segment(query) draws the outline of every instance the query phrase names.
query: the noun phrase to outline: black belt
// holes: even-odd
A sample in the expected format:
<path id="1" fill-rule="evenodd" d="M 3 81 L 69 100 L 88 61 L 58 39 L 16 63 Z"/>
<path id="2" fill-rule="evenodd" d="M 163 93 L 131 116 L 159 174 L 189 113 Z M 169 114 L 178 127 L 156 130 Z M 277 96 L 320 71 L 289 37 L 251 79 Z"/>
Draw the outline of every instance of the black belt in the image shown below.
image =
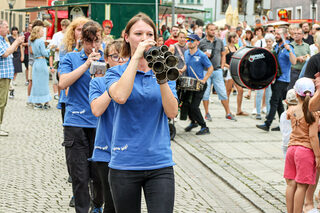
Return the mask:
<path id="1" fill-rule="evenodd" d="M 221 69 L 221 66 L 216 67 L 214 68 L 215 70 L 220 69 Z"/>

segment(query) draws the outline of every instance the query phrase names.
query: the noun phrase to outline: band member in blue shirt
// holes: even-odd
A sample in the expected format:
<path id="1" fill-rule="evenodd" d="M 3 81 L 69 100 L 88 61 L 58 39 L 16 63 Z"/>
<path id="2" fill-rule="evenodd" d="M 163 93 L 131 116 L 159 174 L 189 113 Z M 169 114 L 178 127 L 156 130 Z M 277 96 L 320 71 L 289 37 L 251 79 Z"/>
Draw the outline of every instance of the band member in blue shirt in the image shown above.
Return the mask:
<path id="1" fill-rule="evenodd" d="M 111 153 L 111 142 L 113 127 L 114 107 L 114 103 L 111 99 L 106 90 L 106 80 L 103 74 L 99 74 L 95 73 L 95 78 L 91 80 L 90 84 L 89 93 L 89 98 L 92 111 L 95 116 L 98 117 L 98 122 L 97 127 L 93 154 L 91 160 L 95 162 L 101 183 L 102 183 L 104 199 L 105 204 L 103 213 L 114 213 L 115 211 L 111 193 L 108 180 L 109 168 L 108 166 L 110 161 Z M 122 41 L 114 41 L 106 46 L 104 53 L 105 60 L 108 64 L 109 67 L 113 67 L 117 65 L 122 64 L 128 60 L 119 56 L 121 48 Z"/>
<path id="2" fill-rule="evenodd" d="M 170 134 L 168 124 L 168 118 L 175 118 L 178 112 L 178 104 L 175 87 L 175 82 L 158 81 L 143 56 L 144 51 L 152 46 L 156 45 L 156 27 L 150 18 L 142 12 L 130 19 L 125 29 L 124 39 L 121 54 L 122 57 L 130 57 L 130 59 L 126 64 L 110 68 L 106 74 L 107 90 L 109 94 L 115 102 L 115 108 L 113 124 L 111 159 L 109 165 L 109 179 L 116 212 L 125 213 L 141 213 L 141 189 L 143 188 L 148 210 L 149 213 L 158 212 L 164 212 L 168 213 L 173 212 L 174 202 L 174 176 L 172 154 L 170 139 Z"/>
<path id="3" fill-rule="evenodd" d="M 198 35 L 194 34 L 188 35 L 188 50 L 184 54 L 186 65 L 178 72 L 182 73 L 186 71 L 187 76 L 197 79 L 204 85 L 202 90 L 198 91 L 187 91 L 182 101 L 183 103 L 183 107 L 187 108 L 189 117 L 191 121 L 191 124 L 185 128 L 185 131 L 188 132 L 200 125 L 201 129 L 195 134 L 198 135 L 209 134 L 210 132 L 208 127 L 207 127 L 202 115 L 199 107 L 205 91 L 207 86 L 206 81 L 211 75 L 213 71 L 213 67 L 211 62 L 209 59 L 198 47 L 200 39 Z M 205 76 L 204 74 L 204 70 L 208 70 Z"/>
<path id="4" fill-rule="evenodd" d="M 89 84 L 91 80 L 91 76 L 89 70 L 92 61 L 104 61 L 103 55 L 103 51 L 98 51 L 101 45 L 102 38 L 101 37 L 102 29 L 100 25 L 92 20 L 83 25 L 82 32 L 83 49 L 79 52 L 73 52 L 67 53 L 60 65 L 61 74 L 59 83 L 59 87 L 62 89 L 69 87 L 66 105 L 66 109 L 64 121 L 64 145 L 66 149 L 67 164 L 70 170 L 70 174 L 72 178 L 72 184 L 75 201 L 75 209 L 77 213 L 88 213 L 90 205 L 90 198 L 88 184 L 91 177 L 93 184 L 93 202 L 94 208 L 101 208 L 103 201 L 101 186 L 96 170 L 92 168 L 92 164 L 88 160 L 92 155 L 95 137 L 95 130 L 97 123 L 97 119 L 92 113 L 89 102 Z"/>

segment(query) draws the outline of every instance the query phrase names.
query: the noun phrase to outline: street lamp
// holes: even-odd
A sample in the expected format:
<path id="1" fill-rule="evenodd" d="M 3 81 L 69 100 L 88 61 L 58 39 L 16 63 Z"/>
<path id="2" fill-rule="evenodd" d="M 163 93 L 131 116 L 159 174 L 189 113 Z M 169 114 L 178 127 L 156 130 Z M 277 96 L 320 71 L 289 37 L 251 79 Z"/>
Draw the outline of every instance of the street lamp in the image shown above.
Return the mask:
<path id="1" fill-rule="evenodd" d="M 312 6 L 312 24 L 314 24 L 316 17 L 316 12 L 315 14 L 316 10 L 316 7 L 315 6 L 317 2 L 317 0 L 311 0 Z"/>
<path id="2" fill-rule="evenodd" d="M 13 28 L 12 27 L 11 24 L 12 26 L 12 10 L 16 1 L 17 0 L 7 0 L 9 7 L 10 11 L 9 22 L 9 29 Z"/>

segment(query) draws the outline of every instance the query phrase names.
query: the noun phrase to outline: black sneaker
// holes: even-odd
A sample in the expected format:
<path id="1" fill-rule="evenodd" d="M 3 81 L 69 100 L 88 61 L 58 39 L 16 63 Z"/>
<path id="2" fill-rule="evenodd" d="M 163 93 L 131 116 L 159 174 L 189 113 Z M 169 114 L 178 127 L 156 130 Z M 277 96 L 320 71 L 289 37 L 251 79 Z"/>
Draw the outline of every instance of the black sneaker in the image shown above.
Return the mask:
<path id="1" fill-rule="evenodd" d="M 15 98 L 14 97 L 14 90 L 10 90 L 9 97 L 11 99 Z"/>
<path id="2" fill-rule="evenodd" d="M 75 202 L 74 197 L 73 195 L 69 203 L 69 207 L 75 207 Z"/>
<path id="3" fill-rule="evenodd" d="M 209 128 L 208 127 L 204 127 L 200 129 L 196 134 L 197 135 L 211 134 L 210 133 Z"/>
<path id="4" fill-rule="evenodd" d="M 192 123 L 184 129 L 186 130 L 184 131 L 189 132 L 194 128 L 198 127 L 198 124 L 196 123 Z"/>
<path id="5" fill-rule="evenodd" d="M 271 128 L 271 131 L 280 131 L 280 127 L 279 126 L 277 127 Z"/>
<path id="6" fill-rule="evenodd" d="M 261 124 L 263 125 L 256 125 L 256 127 L 260 129 L 265 131 L 269 131 L 269 127 L 265 124 Z"/>

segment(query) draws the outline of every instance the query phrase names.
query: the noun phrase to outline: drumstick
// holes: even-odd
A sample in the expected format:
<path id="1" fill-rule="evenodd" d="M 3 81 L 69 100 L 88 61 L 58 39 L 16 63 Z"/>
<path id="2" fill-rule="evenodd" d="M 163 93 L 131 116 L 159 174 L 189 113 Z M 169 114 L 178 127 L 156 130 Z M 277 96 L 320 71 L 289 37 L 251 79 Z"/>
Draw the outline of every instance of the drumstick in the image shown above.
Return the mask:
<path id="1" fill-rule="evenodd" d="M 190 68 L 193 73 L 197 79 L 198 80 L 200 80 L 195 72 L 191 66 L 190 67 Z"/>

